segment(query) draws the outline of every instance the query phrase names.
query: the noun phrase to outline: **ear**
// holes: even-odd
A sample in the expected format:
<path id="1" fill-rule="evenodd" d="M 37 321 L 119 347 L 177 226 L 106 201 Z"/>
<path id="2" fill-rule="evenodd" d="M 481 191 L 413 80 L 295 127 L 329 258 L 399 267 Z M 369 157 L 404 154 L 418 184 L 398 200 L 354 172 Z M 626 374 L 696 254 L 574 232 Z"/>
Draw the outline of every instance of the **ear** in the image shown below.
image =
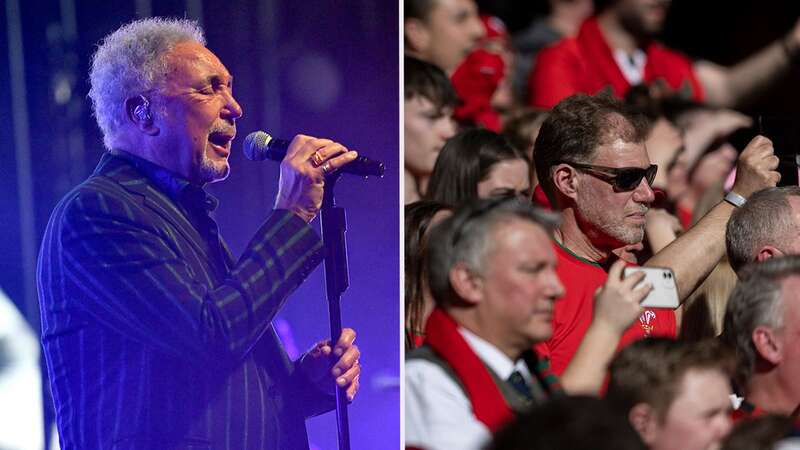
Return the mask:
<path id="1" fill-rule="evenodd" d="M 125 104 L 126 115 L 129 121 L 140 131 L 148 135 L 154 136 L 158 134 L 159 130 L 154 124 L 153 109 L 148 98 L 142 95 L 138 95 L 126 99 Z"/>
<path id="2" fill-rule="evenodd" d="M 768 259 L 781 256 L 784 256 L 784 253 L 780 250 L 770 245 L 765 245 L 760 249 L 756 255 L 756 259 L 758 262 L 762 262 Z"/>
<path id="3" fill-rule="evenodd" d="M 637 403 L 629 412 L 628 417 L 629 421 L 633 427 L 638 433 L 648 448 L 652 448 L 659 438 L 660 428 L 656 411 L 648 404 L 643 403 Z"/>
<path id="4" fill-rule="evenodd" d="M 556 191 L 574 200 L 577 198 L 577 170 L 566 164 L 559 164 L 552 169 L 552 180 Z"/>
<path id="5" fill-rule="evenodd" d="M 462 262 L 457 264 L 450 270 L 449 277 L 450 283 L 453 289 L 459 298 L 470 304 L 477 304 L 481 302 L 483 298 L 482 290 L 483 284 L 483 279 L 464 263 Z"/>
<path id="6" fill-rule="evenodd" d="M 419 19 L 415 18 L 409 18 L 404 20 L 404 36 L 407 43 L 410 46 L 412 51 L 419 52 L 423 52 L 430 46 L 430 33 L 425 23 Z"/>
<path id="7" fill-rule="evenodd" d="M 756 327 L 752 333 L 751 338 L 756 349 L 760 357 L 772 364 L 775 365 L 780 363 L 782 359 L 782 342 L 776 337 L 772 328 L 762 325 Z"/>

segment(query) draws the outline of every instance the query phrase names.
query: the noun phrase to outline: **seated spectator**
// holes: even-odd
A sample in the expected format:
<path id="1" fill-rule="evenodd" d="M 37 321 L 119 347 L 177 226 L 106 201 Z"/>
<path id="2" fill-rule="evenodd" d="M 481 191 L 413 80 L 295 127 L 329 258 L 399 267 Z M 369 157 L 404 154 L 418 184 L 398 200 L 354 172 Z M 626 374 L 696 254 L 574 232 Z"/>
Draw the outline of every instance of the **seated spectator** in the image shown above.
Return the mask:
<path id="1" fill-rule="evenodd" d="M 559 261 L 557 270 L 566 287 L 565 298 L 555 305 L 552 338 L 537 346 L 537 352 L 551 359 L 554 371 L 560 374 L 567 368 L 592 319 L 594 308 L 593 294 L 607 279 L 607 269 L 616 258 L 630 259 L 629 249 L 642 243 L 647 212 L 656 198 L 651 186 L 658 168 L 651 164 L 644 144 L 647 128 L 643 118 L 630 113 L 624 105 L 607 95 L 590 96 L 579 94 L 564 100 L 552 110 L 543 124 L 535 144 L 535 165 L 540 184 L 552 205 L 561 212 L 561 224 L 556 230 L 554 247 Z M 704 279 L 724 254 L 724 224 L 734 208 L 733 204 L 721 201 L 699 222 L 646 262 L 648 266 L 667 267 L 673 270 L 680 300 L 685 299 Z M 773 170 L 777 165 L 769 139 L 757 136 L 741 154 L 734 191 L 746 199 L 754 191 L 776 184 L 779 174 Z M 620 341 L 622 346 L 642 338 L 654 336 L 676 337 L 677 329 L 675 314 L 671 309 L 646 308 L 639 320 L 623 334 Z"/>
<path id="2" fill-rule="evenodd" d="M 426 322 L 425 344 L 407 355 L 405 367 L 405 437 L 407 446 L 433 450 L 479 448 L 489 440 L 491 433 L 510 421 L 516 414 L 560 391 L 559 379 L 550 372 L 547 361 L 539 358 L 531 349 L 534 343 L 548 338 L 551 332 L 553 303 L 563 294 L 563 287 L 555 272 L 555 257 L 549 242 L 554 217 L 521 200 L 504 198 L 472 202 L 459 209 L 432 230 L 428 244 L 428 269 L 431 291 L 436 307 Z M 607 336 L 616 336 L 641 313 L 639 303 L 652 287 L 635 288 L 642 276 L 621 277 L 622 264 L 615 264 L 607 283 L 597 294 L 598 313 L 594 323 L 564 379 L 564 385 L 570 393 L 596 391 L 601 384 L 616 342 Z"/>
<path id="3" fill-rule="evenodd" d="M 800 187 L 793 186 L 765 189 L 755 194 L 731 216 L 727 224 L 726 239 L 727 252 L 733 269 L 738 272 L 748 263 L 791 254 L 800 254 Z"/>
<path id="4" fill-rule="evenodd" d="M 529 80 L 529 104 L 534 107 L 551 108 L 563 99 L 576 93 L 596 94 L 601 91 L 609 91 L 621 99 L 632 86 L 640 84 L 655 84 L 685 97 L 717 106 L 730 107 L 737 106 L 762 91 L 787 72 L 800 51 L 800 21 L 788 34 L 730 68 L 702 60 L 694 62 L 682 54 L 660 44 L 655 38 L 662 30 L 670 2 L 646 0 L 612 0 L 607 2 L 597 15 L 588 19 L 582 24 L 576 37 L 563 39 L 556 44 L 541 51 Z"/>
<path id="5" fill-rule="evenodd" d="M 460 133 L 446 143 L 437 160 L 431 176 L 425 198 L 453 205 L 457 205 L 471 199 L 504 196 L 518 196 L 522 198 L 530 198 L 531 192 L 530 182 L 532 169 L 529 161 L 523 153 L 510 145 L 505 138 L 491 131 L 482 129 L 472 129 Z"/>
<path id="6" fill-rule="evenodd" d="M 418 201 L 406 205 L 404 214 L 405 226 L 405 250 L 404 254 L 405 282 L 405 329 L 406 341 L 405 350 L 409 351 L 421 345 L 424 339 L 424 325 L 434 305 L 427 282 L 426 257 L 426 248 L 428 233 L 433 227 L 451 214 L 450 207 L 444 204 L 433 201 Z"/>
<path id="7" fill-rule="evenodd" d="M 405 190 L 404 197 L 405 203 L 416 201 L 425 193 L 429 179 L 438 156 L 445 142 L 456 133 L 455 125 L 452 119 L 453 109 L 457 102 L 457 97 L 447 77 L 441 69 L 418 59 L 406 56 L 404 61 L 404 180 Z"/>
<path id="8" fill-rule="evenodd" d="M 606 399 L 626 414 L 631 423 L 650 450 L 710 450 L 716 448 L 731 429 L 730 411 L 731 407 L 729 378 L 732 359 L 715 340 L 692 344 L 661 338 L 654 338 L 637 342 L 622 350 L 614 359 L 610 367 L 610 377 Z"/>
<path id="9" fill-rule="evenodd" d="M 530 161 L 533 161 L 534 143 L 538 134 L 542 124 L 547 116 L 547 111 L 531 109 L 526 109 L 511 118 L 504 126 L 502 134 L 509 142 L 513 146 L 524 153 Z M 531 186 L 534 187 L 539 184 L 534 171 L 532 171 L 532 177 Z"/>
<path id="10" fill-rule="evenodd" d="M 509 73 L 515 62 L 514 54 L 511 48 L 505 24 L 498 17 L 482 15 L 480 18 L 485 30 L 484 38 L 479 41 L 478 47 L 467 56 L 452 74 L 451 80 L 461 103 L 455 110 L 454 116 L 458 122 L 466 126 L 479 126 L 496 132 L 500 131 L 504 116 L 513 109 L 514 99 L 512 94 Z"/>
<path id="11" fill-rule="evenodd" d="M 527 82 L 539 51 L 565 37 L 571 37 L 576 34 L 582 22 L 594 12 L 594 0 L 547 0 L 548 11 L 545 16 L 535 19 L 529 26 L 513 35 L 513 42 L 518 54 L 516 66 L 514 70 L 513 79 L 514 92 L 522 103 L 529 98 Z"/>
<path id="12" fill-rule="evenodd" d="M 791 415 L 800 403 L 800 320 L 800 256 L 793 255 L 765 260 L 748 266 L 739 273 L 740 279 L 728 303 L 724 321 L 723 340 L 736 350 L 737 361 L 736 386 L 743 399 L 733 416 L 735 421 L 748 417 L 756 417 L 767 413 Z"/>
<path id="13" fill-rule="evenodd" d="M 608 402 L 594 397 L 584 396 L 563 396 L 554 398 L 519 417 L 513 423 L 498 432 L 488 450 L 560 450 L 564 449 L 575 450 L 643 450 L 647 448 L 632 427 L 625 416 L 610 406 Z"/>
<path id="14" fill-rule="evenodd" d="M 646 143 L 651 162 L 661 167 L 654 182 L 654 186 L 665 191 L 667 200 L 686 230 L 690 227 L 695 210 L 708 189 L 715 186 L 719 181 L 728 179 L 738 152 L 727 140 L 738 130 L 752 125 L 751 118 L 736 111 L 712 107 L 640 86 L 631 89 L 626 96 L 626 101 L 645 113 L 653 124 Z M 729 190 L 732 186 L 726 182 L 724 186 Z"/>
<path id="15" fill-rule="evenodd" d="M 479 19 L 477 6 L 474 0 L 404 0 L 404 22 L 403 26 L 405 50 L 407 54 L 436 65 L 450 75 L 485 34 L 484 28 Z"/>

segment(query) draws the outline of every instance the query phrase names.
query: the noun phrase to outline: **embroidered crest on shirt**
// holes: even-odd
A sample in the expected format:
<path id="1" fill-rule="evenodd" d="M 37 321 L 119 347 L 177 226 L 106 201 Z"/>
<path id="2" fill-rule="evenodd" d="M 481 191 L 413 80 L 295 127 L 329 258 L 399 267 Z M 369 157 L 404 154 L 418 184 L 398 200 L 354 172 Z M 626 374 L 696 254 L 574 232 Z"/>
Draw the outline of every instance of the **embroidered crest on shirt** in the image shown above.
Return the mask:
<path id="1" fill-rule="evenodd" d="M 645 310 L 642 314 L 639 319 L 640 325 L 644 332 L 645 336 L 650 336 L 655 326 L 651 324 L 651 320 L 655 320 L 656 316 L 656 312 L 649 310 Z"/>

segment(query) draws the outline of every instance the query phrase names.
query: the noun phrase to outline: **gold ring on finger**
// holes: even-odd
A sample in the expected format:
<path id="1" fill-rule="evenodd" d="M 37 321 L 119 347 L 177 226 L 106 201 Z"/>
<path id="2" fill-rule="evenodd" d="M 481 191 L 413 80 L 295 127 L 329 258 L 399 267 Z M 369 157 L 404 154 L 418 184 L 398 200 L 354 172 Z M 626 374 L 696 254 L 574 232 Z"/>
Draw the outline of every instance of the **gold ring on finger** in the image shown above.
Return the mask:
<path id="1" fill-rule="evenodd" d="M 318 167 L 324 162 L 324 158 L 322 156 L 319 152 L 314 152 L 311 157 L 312 163 L 315 167 Z"/>

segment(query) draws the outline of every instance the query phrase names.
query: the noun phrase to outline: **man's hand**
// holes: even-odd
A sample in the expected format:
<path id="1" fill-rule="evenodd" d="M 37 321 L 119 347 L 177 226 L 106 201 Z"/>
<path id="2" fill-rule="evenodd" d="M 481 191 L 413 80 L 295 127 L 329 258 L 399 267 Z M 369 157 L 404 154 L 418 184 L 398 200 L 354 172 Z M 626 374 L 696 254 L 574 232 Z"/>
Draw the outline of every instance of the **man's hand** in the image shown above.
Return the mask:
<path id="1" fill-rule="evenodd" d="M 334 384 L 339 388 L 346 390 L 348 401 L 353 400 L 359 387 L 359 380 L 361 368 L 359 361 L 360 353 L 357 346 L 353 344 L 356 334 L 354 330 L 349 328 L 344 328 L 336 345 L 332 349 L 329 340 L 319 342 L 301 358 L 300 367 L 304 372 L 308 379 L 315 383 L 322 391 L 331 392 Z M 331 353 L 336 359 L 331 358 Z"/>
<path id="2" fill-rule="evenodd" d="M 595 294 L 595 301 L 593 322 L 597 324 L 604 324 L 620 335 L 640 316 L 643 310 L 640 304 L 643 299 L 649 294 L 653 287 L 649 284 L 635 289 L 636 285 L 646 276 L 643 272 L 636 272 L 623 279 L 622 274 L 625 262 L 619 259 L 610 268 L 606 282 Z"/>
<path id="3" fill-rule="evenodd" d="M 286 155 L 280 166 L 279 187 L 275 205 L 275 209 L 285 209 L 290 210 L 307 222 L 313 220 L 322 205 L 324 181 L 325 176 L 352 161 L 359 155 L 354 151 L 350 151 L 342 145 L 328 139 L 322 139 L 298 134 L 291 142 Z"/>
<path id="4" fill-rule="evenodd" d="M 768 138 L 759 135 L 754 137 L 740 155 L 738 160 L 736 177 L 732 191 L 746 198 L 755 192 L 770 187 L 774 187 L 780 179 L 780 174 L 774 170 L 778 167 L 779 159 L 774 154 L 773 144 Z"/>

